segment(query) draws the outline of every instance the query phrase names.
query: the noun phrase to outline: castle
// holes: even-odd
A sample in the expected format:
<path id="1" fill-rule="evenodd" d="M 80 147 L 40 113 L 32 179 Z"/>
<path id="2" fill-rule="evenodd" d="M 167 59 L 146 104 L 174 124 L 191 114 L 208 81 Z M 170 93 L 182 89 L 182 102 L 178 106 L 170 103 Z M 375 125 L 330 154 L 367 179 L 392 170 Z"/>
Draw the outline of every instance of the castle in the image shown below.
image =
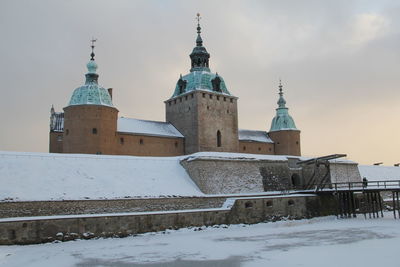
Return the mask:
<path id="1" fill-rule="evenodd" d="M 238 115 L 237 104 L 238 98 L 229 92 L 223 78 L 217 73 L 212 73 L 209 67 L 210 56 L 203 44 L 200 25 L 198 16 L 196 45 L 190 55 L 191 63 L 190 72 L 179 78 L 172 96 L 164 102 L 166 110 L 166 122 L 142 120 L 130 118 L 118 117 L 118 109 L 112 104 L 112 89 L 105 89 L 98 84 L 97 64 L 94 58 L 94 40 L 92 44 L 91 58 L 87 66 L 88 71 L 85 84 L 74 91 L 68 105 L 64 108 L 64 112 L 55 112 L 54 107 L 51 107 L 49 149 L 50 153 L 75 153 L 121 155 L 150 156 L 175 156 L 204 151 L 233 152 L 274 155 L 287 155 L 300 156 L 300 132 L 296 127 L 294 121 L 288 112 L 283 94 L 281 82 L 279 86 L 279 98 L 275 116 L 272 121 L 270 131 L 260 130 L 250 130 L 238 129 Z"/>

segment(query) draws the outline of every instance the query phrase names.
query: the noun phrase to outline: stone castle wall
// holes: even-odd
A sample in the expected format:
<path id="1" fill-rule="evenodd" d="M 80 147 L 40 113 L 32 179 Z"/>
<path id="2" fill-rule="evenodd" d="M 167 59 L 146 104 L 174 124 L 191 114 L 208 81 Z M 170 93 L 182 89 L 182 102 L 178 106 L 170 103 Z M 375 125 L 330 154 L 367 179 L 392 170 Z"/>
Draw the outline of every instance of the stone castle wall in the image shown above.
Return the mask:
<path id="1" fill-rule="evenodd" d="M 186 227 L 241 223 L 255 223 L 275 220 L 285 217 L 296 219 L 334 214 L 334 207 L 326 204 L 334 202 L 326 196 L 293 196 L 279 197 L 256 197 L 235 199 L 232 207 L 225 207 L 214 209 L 179 211 L 124 214 L 95 215 L 91 216 L 86 215 L 36 218 L 6 219 L 0 219 L 0 245 L 23 244 L 31 244 L 61 240 L 66 241 L 78 238 L 109 237 L 121 237 L 141 233 Z"/>
<path id="2" fill-rule="evenodd" d="M 273 155 L 275 154 L 274 147 L 274 143 L 265 143 L 259 142 L 245 141 L 241 141 L 240 139 L 239 143 L 239 147 L 238 152 L 240 153 L 259 154 L 269 155 Z"/>

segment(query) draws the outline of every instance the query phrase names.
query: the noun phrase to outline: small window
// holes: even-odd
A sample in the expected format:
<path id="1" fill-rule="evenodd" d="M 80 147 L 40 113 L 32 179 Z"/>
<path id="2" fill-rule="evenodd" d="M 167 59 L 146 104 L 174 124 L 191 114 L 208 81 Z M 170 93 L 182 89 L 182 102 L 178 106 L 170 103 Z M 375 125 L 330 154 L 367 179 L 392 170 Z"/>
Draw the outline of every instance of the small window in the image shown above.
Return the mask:
<path id="1" fill-rule="evenodd" d="M 103 152 L 99 151 L 95 153 L 98 155 L 101 155 L 102 153 Z"/>
<path id="2" fill-rule="evenodd" d="M 92 134 L 97 134 L 98 133 L 97 128 L 92 128 Z"/>
<path id="3" fill-rule="evenodd" d="M 66 129 L 66 135 L 69 135 L 69 129 Z"/>
<path id="4" fill-rule="evenodd" d="M 268 200 L 266 203 L 267 208 L 268 207 L 272 207 L 273 205 L 273 201 L 272 200 Z"/>
<path id="5" fill-rule="evenodd" d="M 174 103 L 175 105 L 177 102 L 175 98 Z"/>
<path id="6" fill-rule="evenodd" d="M 171 106 L 171 102 L 172 101 L 168 102 L 169 106 Z"/>
<path id="7" fill-rule="evenodd" d="M 226 102 L 226 97 L 224 97 L 224 101 Z"/>
<path id="8" fill-rule="evenodd" d="M 272 148 L 269 148 L 269 151 L 272 151 Z"/>
<path id="9" fill-rule="evenodd" d="M 295 204 L 293 200 L 288 200 L 288 206 L 294 206 L 294 204 Z"/>
<path id="10" fill-rule="evenodd" d="M 281 142 L 277 142 L 278 146 L 280 143 Z"/>
<path id="11" fill-rule="evenodd" d="M 209 106 L 207 106 L 207 110 L 209 110 Z"/>
<path id="12" fill-rule="evenodd" d="M 194 94 L 191 94 L 191 98 L 194 98 Z"/>
<path id="13" fill-rule="evenodd" d="M 218 129 L 217 134 L 217 147 L 221 147 L 222 145 L 222 140 L 221 133 Z"/>
<path id="14" fill-rule="evenodd" d="M 246 149 L 246 146 L 243 146 L 243 151 L 247 150 Z"/>
<path id="15" fill-rule="evenodd" d="M 212 99 L 212 95 L 210 93 L 209 98 Z"/>
<path id="16" fill-rule="evenodd" d="M 217 96 L 217 100 L 221 99 L 219 98 L 221 97 Z"/>
<path id="17" fill-rule="evenodd" d="M 252 208 L 253 207 L 253 203 L 249 201 L 245 203 L 245 208 Z"/>
<path id="18" fill-rule="evenodd" d="M 206 94 L 204 92 L 202 95 L 204 99 Z"/>
<path id="19" fill-rule="evenodd" d="M 186 100 L 188 100 L 188 96 L 186 94 L 185 99 Z"/>
<path id="20" fill-rule="evenodd" d="M 229 114 L 229 110 L 227 110 L 227 114 Z"/>
<path id="21" fill-rule="evenodd" d="M 297 140 L 296 142 L 297 146 L 299 143 Z"/>
<path id="22" fill-rule="evenodd" d="M 232 99 L 231 97 L 230 102 L 233 103 L 233 98 Z"/>
<path id="23" fill-rule="evenodd" d="M 63 137 L 64 136 L 60 135 L 58 136 L 57 137 L 57 141 L 59 142 L 63 141 Z"/>
<path id="24" fill-rule="evenodd" d="M 261 147 L 258 147 L 258 151 L 261 151 Z"/>
<path id="25" fill-rule="evenodd" d="M 120 138 L 120 144 L 124 144 L 124 138 Z"/>
<path id="26" fill-rule="evenodd" d="M 178 148 L 178 142 L 175 142 L 175 147 Z"/>
<path id="27" fill-rule="evenodd" d="M 144 140 L 142 139 L 140 139 L 139 142 L 142 146 L 144 144 Z"/>

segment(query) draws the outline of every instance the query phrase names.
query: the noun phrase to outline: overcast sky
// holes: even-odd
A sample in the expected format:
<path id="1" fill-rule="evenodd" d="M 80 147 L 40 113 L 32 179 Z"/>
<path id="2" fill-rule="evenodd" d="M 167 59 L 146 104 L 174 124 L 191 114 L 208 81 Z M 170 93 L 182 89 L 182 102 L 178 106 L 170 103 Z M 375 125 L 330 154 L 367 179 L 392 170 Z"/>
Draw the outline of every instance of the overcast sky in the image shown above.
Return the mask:
<path id="1" fill-rule="evenodd" d="M 218 1 L 116 0 L 112 1 L 52 0 L 0 0 L 0 7 L 0 150 L 48 152 L 49 110 L 53 103 L 58 112 L 66 106 L 74 89 L 84 83 L 85 65 L 89 59 L 91 37 L 97 38 L 96 59 L 99 66 L 99 82 L 103 87 L 114 87 L 113 101 L 121 116 L 160 121 L 165 120 L 165 108 L 163 102 L 171 96 L 180 74 L 189 73 L 190 64 L 189 55 L 195 43 L 195 14 L 200 11 L 204 44 L 211 55 L 210 67 L 224 78 L 230 92 L 239 98 L 239 128 L 268 130 L 275 112 L 279 77 L 282 81 L 289 111 L 301 131 L 302 155 L 319 156 L 335 153 L 346 153 L 349 159 L 365 164 L 383 161 L 386 166 L 400 162 L 400 2 L 395 0 L 365 1 L 348 0 L 268 1 Z"/>

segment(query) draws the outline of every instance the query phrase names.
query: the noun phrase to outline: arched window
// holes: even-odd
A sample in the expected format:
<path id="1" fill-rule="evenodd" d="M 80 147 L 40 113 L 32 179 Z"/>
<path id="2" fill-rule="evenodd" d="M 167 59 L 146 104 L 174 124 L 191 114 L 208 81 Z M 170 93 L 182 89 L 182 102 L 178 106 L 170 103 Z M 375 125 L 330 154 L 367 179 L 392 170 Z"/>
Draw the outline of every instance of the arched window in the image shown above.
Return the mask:
<path id="1" fill-rule="evenodd" d="M 221 137 L 221 133 L 218 129 L 217 134 L 217 147 L 221 147 L 222 143 Z"/>

